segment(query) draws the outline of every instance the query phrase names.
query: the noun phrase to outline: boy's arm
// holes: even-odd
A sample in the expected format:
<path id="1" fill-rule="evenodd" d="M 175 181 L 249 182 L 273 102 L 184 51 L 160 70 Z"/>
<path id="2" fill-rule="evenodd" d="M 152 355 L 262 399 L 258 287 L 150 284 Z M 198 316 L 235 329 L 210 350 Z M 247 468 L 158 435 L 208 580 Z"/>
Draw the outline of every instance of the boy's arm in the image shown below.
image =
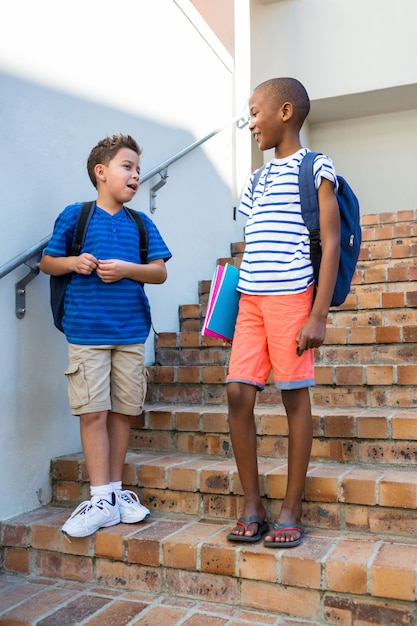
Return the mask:
<path id="1" fill-rule="evenodd" d="M 336 196 L 334 190 L 333 184 L 330 180 L 323 178 L 318 191 L 318 196 L 320 211 L 320 232 L 322 248 L 322 253 L 317 291 L 309 319 L 297 335 L 298 348 L 296 353 L 301 354 L 305 349 L 316 348 L 322 345 L 325 337 L 327 317 L 337 277 L 340 255 L 340 214 Z"/>
<path id="2" fill-rule="evenodd" d="M 164 259 L 157 259 L 145 264 L 139 264 L 113 259 L 108 260 L 98 261 L 97 270 L 97 274 L 102 281 L 106 283 L 110 283 L 115 282 L 124 278 L 128 278 L 138 282 L 152 284 L 162 284 L 167 279 L 167 271 Z"/>
<path id="3" fill-rule="evenodd" d="M 78 256 L 74 256 L 56 257 L 46 254 L 43 255 L 39 264 L 40 270 L 46 274 L 57 276 L 63 275 L 72 272 L 87 275 L 91 274 L 97 267 L 97 261 L 94 256 L 89 253 L 84 253 Z"/>

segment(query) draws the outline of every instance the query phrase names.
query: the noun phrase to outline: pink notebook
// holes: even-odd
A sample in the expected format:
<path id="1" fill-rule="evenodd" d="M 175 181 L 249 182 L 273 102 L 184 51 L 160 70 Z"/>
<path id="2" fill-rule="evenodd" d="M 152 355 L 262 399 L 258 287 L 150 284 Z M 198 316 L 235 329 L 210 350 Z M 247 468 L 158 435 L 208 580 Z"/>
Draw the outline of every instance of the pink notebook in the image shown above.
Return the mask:
<path id="1" fill-rule="evenodd" d="M 233 337 L 238 310 L 239 300 L 240 295 L 237 290 L 237 286 L 239 277 L 239 270 L 226 262 L 226 266 L 218 265 L 213 275 L 209 296 L 206 315 L 202 329 L 202 334 L 206 336 L 211 336 L 230 341 Z"/>

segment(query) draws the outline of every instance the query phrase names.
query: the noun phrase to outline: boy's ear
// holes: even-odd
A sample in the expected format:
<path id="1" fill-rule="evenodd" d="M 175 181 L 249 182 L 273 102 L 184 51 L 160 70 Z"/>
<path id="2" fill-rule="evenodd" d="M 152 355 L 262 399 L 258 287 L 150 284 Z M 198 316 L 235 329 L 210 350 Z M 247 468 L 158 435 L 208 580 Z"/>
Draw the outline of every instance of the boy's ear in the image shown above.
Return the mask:
<path id="1" fill-rule="evenodd" d="M 282 118 L 283 121 L 287 121 L 290 120 L 293 115 L 293 106 L 291 102 L 284 102 L 282 106 L 281 107 L 280 111 Z"/>
<path id="2" fill-rule="evenodd" d="M 101 182 L 105 181 L 105 170 L 103 164 L 97 164 L 94 168 L 95 176 L 96 174 L 96 179 L 101 181 Z"/>

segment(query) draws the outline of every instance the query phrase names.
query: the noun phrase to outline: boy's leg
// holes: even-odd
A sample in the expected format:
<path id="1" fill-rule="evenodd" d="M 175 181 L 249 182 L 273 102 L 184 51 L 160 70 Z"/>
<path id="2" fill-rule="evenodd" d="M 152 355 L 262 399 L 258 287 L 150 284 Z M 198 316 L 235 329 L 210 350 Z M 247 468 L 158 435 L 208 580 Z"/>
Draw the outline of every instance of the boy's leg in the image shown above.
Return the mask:
<path id="1" fill-rule="evenodd" d="M 257 443 L 254 410 L 257 392 L 263 388 L 271 369 L 271 364 L 268 352 L 262 307 L 265 297 L 241 294 L 238 316 L 234 335 L 227 379 L 227 391 L 229 410 L 229 424 L 232 446 L 244 495 L 244 502 L 242 516 L 245 525 L 237 524 L 230 534 L 249 538 L 255 535 L 264 534 L 266 530 L 265 518 L 266 512 L 260 497 L 257 454 Z M 247 522 L 252 517 L 256 517 L 257 521 Z"/>
<path id="2" fill-rule="evenodd" d="M 82 445 L 90 483 L 91 499 L 81 503 L 62 527 L 62 533 L 75 537 L 82 537 L 90 535 L 100 528 L 114 525 L 120 522 L 119 506 L 110 484 L 109 457 L 110 446 L 107 425 L 108 412 L 110 408 L 109 378 L 110 366 L 110 351 L 108 346 L 85 346 L 69 344 L 69 365 L 66 373 L 68 382 L 69 397 L 72 413 L 80 416 L 80 429 Z"/>
<path id="3" fill-rule="evenodd" d="M 92 346 L 68 344 L 69 364 L 66 372 L 70 404 L 73 415 L 80 415 L 80 429 L 82 445 L 91 486 L 98 486 L 109 485 L 109 456 L 110 446 L 107 425 L 107 419 L 110 408 L 110 395 L 109 380 L 111 364 L 111 346 Z"/>
<path id="4" fill-rule="evenodd" d="M 80 416 L 80 427 L 82 446 L 90 482 L 92 486 L 102 485 L 121 480 L 129 440 L 131 416 L 104 410 L 103 412 L 89 413 Z"/>
<path id="5" fill-rule="evenodd" d="M 144 365 L 145 349 L 143 343 L 114 346 L 112 351 L 111 390 L 112 409 L 108 415 L 107 424 L 109 440 L 109 463 L 110 481 L 114 490 L 119 506 L 122 523 L 137 523 L 150 516 L 150 510 L 141 504 L 137 495 L 134 491 L 122 489 L 122 478 L 124 465 L 129 442 L 131 417 L 142 414 L 146 393 L 146 369 Z"/>
<path id="6" fill-rule="evenodd" d="M 122 480 L 123 469 L 129 442 L 131 416 L 109 411 L 107 419 L 107 427 L 109 443 L 109 476 L 110 482 L 117 482 Z"/>
<path id="7" fill-rule="evenodd" d="M 146 393 L 146 371 L 144 366 L 145 348 L 143 344 L 128 344 L 113 347 L 111 354 L 110 386 L 111 390 L 111 409 L 108 414 L 107 425 L 109 440 L 109 469 L 111 482 L 117 482 L 122 480 L 122 473 L 129 442 L 131 417 L 142 414 Z"/>
<path id="8" fill-rule="evenodd" d="M 286 493 L 277 522 L 286 525 L 300 525 L 302 513 L 302 499 L 311 451 L 313 432 L 309 388 L 289 390 L 282 390 L 282 399 L 287 413 L 289 433 L 288 439 L 289 443 L 288 452 L 288 476 Z M 293 542 L 300 538 L 302 531 L 294 530 L 283 530 L 275 537 L 275 542 Z M 272 532 L 265 537 L 266 542 L 274 542 L 274 533 Z"/>
<path id="9" fill-rule="evenodd" d="M 95 533 L 99 528 L 112 526 L 119 523 L 121 518 L 117 499 L 110 484 L 109 475 L 109 441 L 107 429 L 107 411 L 80 414 L 80 430 L 84 455 L 90 482 L 91 499 L 81 503 L 62 527 L 62 533 L 74 537 L 84 537 Z"/>
<path id="10" fill-rule="evenodd" d="M 231 381 L 227 386 L 227 391 L 229 407 L 229 423 L 231 440 L 238 471 L 244 494 L 244 505 L 241 517 L 248 518 L 256 516 L 264 520 L 266 512 L 260 497 L 258 472 L 256 431 L 253 411 L 256 398 L 257 388 L 253 385 Z M 248 525 L 247 529 L 240 525 L 235 526 L 230 534 L 252 536 L 258 532 L 259 526 L 258 521 Z"/>
<path id="11" fill-rule="evenodd" d="M 108 411 L 102 411 L 98 412 L 93 412 L 80 415 L 80 429 L 82 446 L 90 482 L 91 486 L 107 485 L 110 481 L 109 463 L 110 449 L 109 435 L 107 425 Z"/>

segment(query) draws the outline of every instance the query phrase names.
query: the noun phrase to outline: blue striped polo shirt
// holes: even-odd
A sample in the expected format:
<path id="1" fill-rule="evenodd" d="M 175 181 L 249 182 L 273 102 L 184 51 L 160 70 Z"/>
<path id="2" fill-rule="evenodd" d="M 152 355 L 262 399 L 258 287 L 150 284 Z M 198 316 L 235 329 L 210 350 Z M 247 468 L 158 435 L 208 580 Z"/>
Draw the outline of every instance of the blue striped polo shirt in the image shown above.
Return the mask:
<path id="1" fill-rule="evenodd" d="M 150 306 L 142 284 L 126 277 L 114 283 L 104 283 L 94 271 L 90 276 L 73 273 L 65 298 L 65 314 L 63 320 L 64 332 L 69 343 L 85 345 L 120 345 L 146 342 L 151 326 Z M 139 239 L 139 232 L 136 224 L 124 208 L 113 215 L 96 206 L 90 221 L 81 253 L 86 252 L 101 260 L 116 259 L 140 264 Z M 76 219 L 82 203 L 75 203 L 65 208 L 56 220 L 52 236 L 43 253 L 57 257 L 66 256 L 71 245 Z M 141 213 L 148 235 L 148 262 L 158 259 L 168 260 L 172 256 L 153 221 L 146 214 Z"/>
<path id="2" fill-rule="evenodd" d="M 238 210 L 248 218 L 245 229 L 245 248 L 239 273 L 238 291 L 248 294 L 267 295 L 284 295 L 304 292 L 313 282 L 313 271 L 310 258 L 309 232 L 302 219 L 298 180 L 299 168 L 302 158 L 307 152 L 307 148 L 303 148 L 285 159 L 272 159 L 264 168 L 252 196 L 252 182 L 254 174 L 250 177 Z M 337 180 L 333 162 L 327 156 L 321 155 L 314 160 L 315 183 L 317 190 L 323 177 L 329 179 L 337 190 Z"/>

